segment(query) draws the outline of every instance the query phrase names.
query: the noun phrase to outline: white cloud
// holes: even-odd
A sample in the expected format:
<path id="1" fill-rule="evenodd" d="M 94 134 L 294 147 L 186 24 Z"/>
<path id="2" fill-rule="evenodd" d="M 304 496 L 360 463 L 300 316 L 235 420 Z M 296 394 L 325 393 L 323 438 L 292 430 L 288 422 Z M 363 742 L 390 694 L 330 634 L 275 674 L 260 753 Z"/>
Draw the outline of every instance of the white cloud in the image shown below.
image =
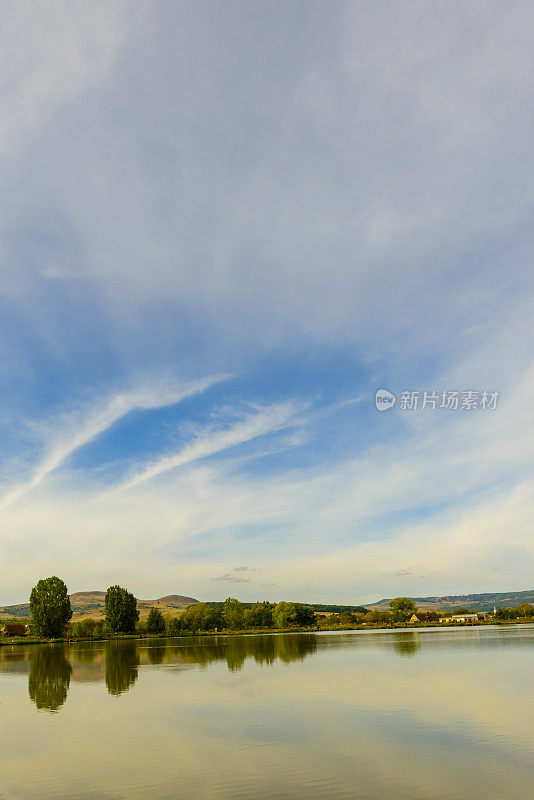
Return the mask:
<path id="1" fill-rule="evenodd" d="M 79 0 L 18 0 L 17 3 L 2 2 L 2 23 L 0 68 L 3 78 L 3 89 L 0 95 L 0 151 L 10 153 L 19 148 L 36 133 L 35 128 L 47 121 L 62 104 L 76 100 L 81 93 L 98 85 L 104 78 L 114 63 L 122 43 L 132 28 L 132 18 L 138 17 L 144 4 L 138 4 L 135 10 L 120 0 L 95 0 L 89 4 Z"/>
<path id="2" fill-rule="evenodd" d="M 248 415 L 242 420 L 229 428 L 221 430 L 208 430 L 182 449 L 178 454 L 163 457 L 117 487 L 118 490 L 126 490 L 135 487 L 164 473 L 198 460 L 221 452 L 264 435 L 278 431 L 289 425 L 294 418 L 297 409 L 293 403 L 288 402 L 274 405 L 258 413 Z"/>
<path id="3" fill-rule="evenodd" d="M 36 487 L 75 452 L 93 440 L 134 409 L 153 409 L 175 404 L 186 398 L 202 392 L 222 380 L 226 380 L 230 376 L 211 376 L 182 387 L 152 386 L 116 394 L 89 410 L 83 407 L 76 415 L 70 414 L 68 419 L 56 420 L 52 431 L 48 431 L 47 437 L 50 441 L 47 454 L 34 471 L 30 479 L 12 488 L 0 501 L 0 510 L 6 508 Z"/>

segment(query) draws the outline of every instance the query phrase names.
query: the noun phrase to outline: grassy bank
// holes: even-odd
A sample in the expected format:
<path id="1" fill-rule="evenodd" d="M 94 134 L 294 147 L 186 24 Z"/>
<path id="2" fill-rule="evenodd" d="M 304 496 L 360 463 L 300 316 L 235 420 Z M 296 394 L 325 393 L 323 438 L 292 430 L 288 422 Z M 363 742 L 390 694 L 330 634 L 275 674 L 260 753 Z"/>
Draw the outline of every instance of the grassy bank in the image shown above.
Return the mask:
<path id="1" fill-rule="evenodd" d="M 23 637 L 0 637 L 0 646 L 7 646 L 25 644 L 37 644 L 64 643 L 70 644 L 87 641 L 95 642 L 100 641 L 111 641 L 128 639 L 141 641 L 151 639 L 185 638 L 190 639 L 197 637 L 234 636 L 238 635 L 249 636 L 261 634 L 315 633 L 322 632 L 329 632 L 395 630 L 408 630 L 430 628 L 437 629 L 494 626 L 513 624 L 517 625 L 534 623 L 534 618 L 527 618 L 507 621 L 500 621 L 469 623 L 423 623 L 383 625 L 368 625 L 329 626 L 298 628 L 293 627 L 276 629 L 270 628 L 212 631 L 199 631 L 195 633 L 185 632 L 174 634 L 124 634 L 105 636 L 81 637 L 64 637 L 53 639 L 47 639 L 29 636 Z"/>

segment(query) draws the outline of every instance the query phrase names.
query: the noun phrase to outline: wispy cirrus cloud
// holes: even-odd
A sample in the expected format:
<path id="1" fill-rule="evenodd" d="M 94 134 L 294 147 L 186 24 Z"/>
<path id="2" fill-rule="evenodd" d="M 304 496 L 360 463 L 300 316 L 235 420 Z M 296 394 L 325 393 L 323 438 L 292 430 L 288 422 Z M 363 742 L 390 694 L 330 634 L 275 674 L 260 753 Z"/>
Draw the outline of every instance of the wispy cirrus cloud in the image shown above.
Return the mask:
<path id="1" fill-rule="evenodd" d="M 164 457 L 151 464 L 138 473 L 117 486 L 114 491 L 128 490 L 174 469 L 225 451 L 244 443 L 249 442 L 259 437 L 279 431 L 295 422 L 297 408 L 293 402 L 286 402 L 273 405 L 255 413 L 250 414 L 240 421 L 223 430 L 210 428 L 184 447 L 180 452 L 174 455 Z"/>
<path id="2" fill-rule="evenodd" d="M 48 453 L 36 468 L 30 478 L 11 489 L 0 500 L 0 511 L 6 508 L 42 483 L 49 475 L 57 469 L 73 454 L 103 433 L 133 410 L 140 409 L 155 409 L 176 404 L 187 398 L 203 392 L 221 381 L 228 380 L 228 375 L 216 375 L 179 387 L 170 387 L 165 385 L 146 387 L 116 394 L 91 409 L 83 409 L 65 419 L 56 422 L 53 432 L 47 432 L 53 443 Z"/>

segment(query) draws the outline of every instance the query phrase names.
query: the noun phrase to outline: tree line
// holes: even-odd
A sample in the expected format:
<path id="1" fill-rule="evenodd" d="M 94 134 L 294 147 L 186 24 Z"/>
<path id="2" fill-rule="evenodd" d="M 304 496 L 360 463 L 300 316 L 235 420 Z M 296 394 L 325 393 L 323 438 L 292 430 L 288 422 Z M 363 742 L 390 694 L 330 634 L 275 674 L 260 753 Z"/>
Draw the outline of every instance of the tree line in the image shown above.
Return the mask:
<path id="1" fill-rule="evenodd" d="M 525 602 L 515 607 L 509 608 L 504 607 L 496 609 L 495 619 L 504 621 L 522 618 L 530 618 L 534 616 L 534 606 L 527 602 Z"/>
<path id="2" fill-rule="evenodd" d="M 146 621 L 140 621 L 136 597 L 126 589 L 117 585 L 109 587 L 105 596 L 105 620 L 85 619 L 71 623 L 73 613 L 66 584 L 58 577 L 54 576 L 39 581 L 30 594 L 30 608 L 32 632 L 44 638 L 59 638 L 67 632 L 78 638 L 116 634 L 132 634 L 169 635 L 227 630 L 308 628 L 313 626 L 322 627 L 348 627 L 360 624 L 382 626 L 406 625 L 416 611 L 420 622 L 434 622 L 440 618 L 436 612 L 418 612 L 414 601 L 406 596 L 390 600 L 389 610 L 351 610 L 347 607 L 340 607 L 340 612 L 323 619 L 316 619 L 314 607 L 305 604 L 283 601 L 275 604 L 268 601 L 244 604 L 235 598 L 228 598 L 222 603 L 194 603 L 180 614 L 164 616 L 159 608 L 151 608 Z M 495 620 L 508 620 L 533 617 L 534 609 L 528 602 L 513 608 L 499 608 L 495 616 Z M 457 608 L 456 613 L 469 610 Z"/>
<path id="3" fill-rule="evenodd" d="M 189 606 L 181 615 L 165 617 L 159 608 L 151 608 L 146 622 L 140 622 L 136 597 L 126 589 L 117 585 L 109 587 L 105 595 L 105 617 L 103 621 L 87 619 L 71 623 L 73 612 L 66 584 L 59 578 L 54 576 L 39 581 L 30 593 L 30 609 L 32 632 L 45 638 L 59 638 L 69 631 L 76 637 L 83 637 L 99 635 L 146 633 L 153 635 L 163 634 L 194 633 L 201 631 L 309 627 L 315 625 L 316 620 L 313 608 L 305 604 L 282 601 L 276 604 L 266 601 L 249 604 L 247 608 L 235 598 L 229 598 L 222 604 L 197 603 Z"/>

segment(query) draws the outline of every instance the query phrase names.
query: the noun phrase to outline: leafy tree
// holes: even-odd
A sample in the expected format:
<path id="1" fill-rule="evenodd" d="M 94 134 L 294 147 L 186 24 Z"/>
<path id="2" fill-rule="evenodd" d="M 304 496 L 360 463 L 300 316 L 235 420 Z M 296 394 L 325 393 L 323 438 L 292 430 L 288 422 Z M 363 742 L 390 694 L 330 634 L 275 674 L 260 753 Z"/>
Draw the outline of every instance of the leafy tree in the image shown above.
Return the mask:
<path id="1" fill-rule="evenodd" d="M 311 606 L 299 603 L 295 603 L 295 622 L 298 626 L 305 627 L 315 625 L 316 621 L 314 610 Z"/>
<path id="2" fill-rule="evenodd" d="M 391 611 L 383 611 L 376 609 L 364 614 L 364 619 L 366 623 L 379 624 L 390 624 L 393 620 L 393 616 Z"/>
<path id="3" fill-rule="evenodd" d="M 224 625 L 222 609 L 206 604 L 203 610 L 202 616 L 203 630 L 211 630 L 215 628 L 222 629 Z"/>
<path id="4" fill-rule="evenodd" d="M 454 609 L 452 613 L 453 616 L 456 615 L 468 614 L 473 613 L 466 607 L 461 607 Z"/>
<path id="5" fill-rule="evenodd" d="M 281 601 L 276 606 L 273 612 L 273 617 L 276 628 L 286 628 L 296 624 L 296 618 L 297 614 L 294 602 Z"/>
<path id="6" fill-rule="evenodd" d="M 161 634 L 165 632 L 165 621 L 162 613 L 160 609 L 156 608 L 151 608 L 148 616 L 147 625 L 147 630 L 149 634 Z"/>
<path id="7" fill-rule="evenodd" d="M 390 601 L 390 606 L 393 616 L 394 621 L 398 623 L 404 623 L 408 621 L 412 615 L 417 610 L 414 601 L 407 597 L 399 597 Z"/>
<path id="8" fill-rule="evenodd" d="M 33 630 L 39 635 L 48 638 L 56 638 L 62 635 L 72 616 L 72 608 L 65 583 L 59 577 L 54 576 L 39 581 L 31 591 L 30 600 L 30 609 Z"/>
<path id="9" fill-rule="evenodd" d="M 108 588 L 105 597 L 105 612 L 106 628 L 110 631 L 116 633 L 131 633 L 135 632 L 135 627 L 139 617 L 136 598 L 125 589 L 117 585 Z"/>
<path id="10" fill-rule="evenodd" d="M 222 627 L 222 619 L 220 610 L 204 603 L 198 603 L 189 606 L 181 617 L 181 629 L 195 633 L 201 630 L 210 630 L 216 627 Z"/>
<path id="11" fill-rule="evenodd" d="M 498 620 L 507 620 L 516 619 L 519 615 L 518 609 L 510 608 L 506 608 L 502 607 L 497 609 L 495 617 Z"/>
<path id="12" fill-rule="evenodd" d="M 250 627 L 273 627 L 273 613 L 274 605 L 266 601 L 263 602 L 257 602 L 252 605 L 249 615 L 249 619 Z"/>
<path id="13" fill-rule="evenodd" d="M 180 633 L 182 630 L 182 616 L 177 616 L 173 617 L 168 617 L 166 621 L 166 633 L 171 636 Z"/>
<path id="14" fill-rule="evenodd" d="M 227 598 L 223 606 L 223 615 L 224 623 L 227 628 L 235 630 L 244 627 L 244 614 L 242 605 L 236 598 Z"/>
<path id="15" fill-rule="evenodd" d="M 136 634 L 145 635 L 148 633 L 147 619 L 142 620 L 140 619 L 136 622 L 135 629 Z"/>
<path id="16" fill-rule="evenodd" d="M 74 637 L 79 638 L 90 637 L 94 635 L 97 628 L 97 624 L 96 620 L 88 618 L 88 619 L 81 620 L 76 622 L 72 624 L 72 630 Z"/>
<path id="17" fill-rule="evenodd" d="M 533 607 L 530 603 L 527 602 L 520 604 L 516 607 L 516 611 L 520 616 L 529 617 L 533 615 L 534 611 Z"/>
<path id="18" fill-rule="evenodd" d="M 188 631 L 194 633 L 202 629 L 204 616 L 203 609 L 205 604 L 201 603 L 197 603 L 189 606 L 184 612 L 181 617 L 181 626 L 184 631 Z"/>

